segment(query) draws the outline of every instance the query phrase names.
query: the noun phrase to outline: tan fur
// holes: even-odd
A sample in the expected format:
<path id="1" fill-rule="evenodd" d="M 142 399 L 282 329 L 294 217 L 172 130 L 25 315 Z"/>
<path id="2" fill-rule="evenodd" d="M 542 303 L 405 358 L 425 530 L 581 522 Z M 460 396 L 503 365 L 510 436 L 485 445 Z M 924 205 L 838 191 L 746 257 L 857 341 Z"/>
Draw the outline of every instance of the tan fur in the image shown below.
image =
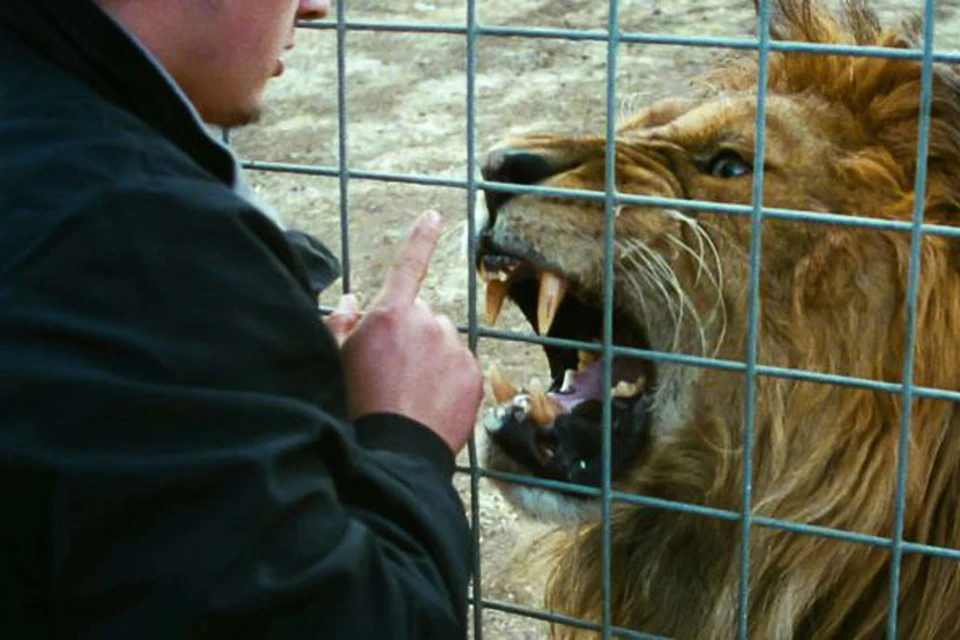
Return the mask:
<path id="1" fill-rule="evenodd" d="M 918 62 L 832 56 L 773 54 L 770 72 L 765 205 L 908 221 L 912 213 L 921 70 Z M 764 364 L 899 382 L 904 355 L 910 234 L 768 219 L 764 224 L 759 359 Z M 900 401 L 896 394 L 761 376 L 757 384 L 753 509 L 756 515 L 887 537 L 893 533 Z M 624 207 L 618 215 L 618 303 L 647 327 L 654 347 L 743 361 L 746 342 L 750 218 L 707 213 L 680 215 L 654 208 Z M 736 637 L 740 524 L 653 508 L 618 504 L 613 517 L 613 608 L 615 624 L 682 639 L 726 639 Z M 751 639 L 884 638 L 889 587 L 890 550 L 757 526 L 752 533 L 749 616 Z M 702 101 L 659 105 L 627 122 L 618 133 L 618 188 L 623 192 L 749 204 L 752 178 L 720 179 L 699 172 L 692 161 L 726 147 L 753 158 L 756 66 L 745 62 L 719 70 Z M 693 376 L 680 365 L 661 365 L 658 376 L 666 391 L 652 449 L 619 490 L 739 511 L 742 488 L 743 376 L 705 368 Z M 960 420 L 953 403 L 919 398 L 913 406 L 905 539 L 932 545 L 960 548 Z M 594 292 L 601 291 L 603 210 L 595 203 L 524 196 L 511 200 L 498 216 L 497 227 L 505 236 L 535 247 Z M 956 241 L 930 235 L 924 239 L 918 310 L 915 380 L 920 386 L 960 389 L 960 247 Z M 953 561 L 907 553 L 901 574 L 900 638 L 960 639 L 960 565 Z M 960 219 L 960 98 L 950 71 L 937 68 L 925 221 L 952 226 Z M 915 26 L 904 33 L 882 32 L 866 7 L 854 2 L 837 18 L 810 0 L 779 0 L 775 33 L 780 38 L 897 47 L 916 46 Z M 598 620 L 601 614 L 601 529 L 586 523 L 557 546 L 547 605 L 568 614 Z M 554 186 L 603 190 L 604 139 L 540 136 L 512 141 L 513 146 L 540 150 L 576 167 L 547 182 Z M 638 275 L 637 242 L 661 256 L 669 269 Z M 692 225 L 706 232 L 716 249 L 707 246 Z"/>

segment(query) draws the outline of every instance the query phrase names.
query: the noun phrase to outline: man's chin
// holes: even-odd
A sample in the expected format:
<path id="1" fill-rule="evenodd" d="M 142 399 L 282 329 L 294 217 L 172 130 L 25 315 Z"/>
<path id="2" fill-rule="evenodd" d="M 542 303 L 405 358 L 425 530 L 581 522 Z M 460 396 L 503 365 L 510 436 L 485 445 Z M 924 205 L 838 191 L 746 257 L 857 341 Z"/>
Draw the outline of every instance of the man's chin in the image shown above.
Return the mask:
<path id="1" fill-rule="evenodd" d="M 258 108 L 253 110 L 236 112 L 220 117 L 215 120 L 210 121 L 211 124 L 226 128 L 235 128 L 244 126 L 254 124 L 260 121 L 262 114 L 262 110 Z"/>
<path id="2" fill-rule="evenodd" d="M 225 128 L 235 128 L 257 123 L 261 119 L 262 111 L 260 105 L 246 108 L 237 108 L 229 110 L 220 110 L 213 112 L 201 113 L 204 121 L 209 124 Z"/>

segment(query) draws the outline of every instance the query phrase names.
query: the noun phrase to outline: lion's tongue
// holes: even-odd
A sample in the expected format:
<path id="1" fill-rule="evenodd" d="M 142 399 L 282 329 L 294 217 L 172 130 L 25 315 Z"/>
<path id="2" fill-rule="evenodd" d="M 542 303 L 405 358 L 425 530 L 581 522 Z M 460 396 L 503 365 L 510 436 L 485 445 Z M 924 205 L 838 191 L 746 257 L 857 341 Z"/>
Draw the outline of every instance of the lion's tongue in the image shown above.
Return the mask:
<path id="1" fill-rule="evenodd" d="M 585 401 L 603 398 L 603 370 L 602 361 L 598 360 L 582 371 L 576 371 L 568 370 L 564 389 L 558 392 L 550 392 L 546 395 L 562 408 L 563 412 L 569 413 L 578 405 Z"/>
<path id="2" fill-rule="evenodd" d="M 547 393 L 547 397 L 560 407 L 563 412 L 570 412 L 581 403 L 591 400 L 602 400 L 604 396 L 603 373 L 603 360 L 598 360 L 581 371 L 568 370 L 565 375 L 565 381 L 561 390 Z M 611 393 L 616 397 L 621 386 L 627 384 L 628 390 L 625 395 L 632 395 L 638 391 L 643 391 L 646 380 L 644 375 L 642 361 L 630 358 L 615 358 L 612 372 L 613 382 L 617 389 L 612 389 Z"/>

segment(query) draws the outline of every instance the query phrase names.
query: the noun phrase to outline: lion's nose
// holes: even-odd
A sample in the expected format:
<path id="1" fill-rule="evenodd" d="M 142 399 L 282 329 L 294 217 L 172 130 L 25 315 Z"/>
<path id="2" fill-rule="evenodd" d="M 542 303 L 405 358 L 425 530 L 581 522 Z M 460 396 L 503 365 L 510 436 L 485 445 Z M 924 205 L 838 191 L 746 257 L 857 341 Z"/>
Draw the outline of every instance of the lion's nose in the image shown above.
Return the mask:
<path id="1" fill-rule="evenodd" d="M 533 185 L 538 184 L 561 172 L 567 168 L 553 158 L 538 152 L 506 148 L 492 151 L 487 156 L 481 168 L 481 172 L 485 181 L 499 182 L 523 185 Z M 517 194 L 489 189 L 485 189 L 485 195 L 491 226 L 500 208 Z"/>

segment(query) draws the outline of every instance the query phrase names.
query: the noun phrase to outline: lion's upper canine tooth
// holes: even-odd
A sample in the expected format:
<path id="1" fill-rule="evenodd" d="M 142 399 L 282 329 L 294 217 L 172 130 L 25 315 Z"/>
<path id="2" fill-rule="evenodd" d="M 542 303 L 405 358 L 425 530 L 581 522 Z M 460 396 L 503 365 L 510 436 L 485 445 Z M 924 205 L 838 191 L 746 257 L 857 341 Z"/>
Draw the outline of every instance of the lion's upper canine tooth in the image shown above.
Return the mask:
<path id="1" fill-rule="evenodd" d="M 486 321 L 488 325 L 494 326 L 502 310 L 504 301 L 508 292 L 508 287 L 505 282 L 498 280 L 491 280 L 487 283 L 486 292 Z"/>
<path id="2" fill-rule="evenodd" d="M 595 352 L 587 350 L 578 350 L 578 371 L 583 372 L 598 360 L 598 356 Z"/>
<path id="3" fill-rule="evenodd" d="M 489 371 L 488 377 L 495 400 L 497 404 L 502 404 L 512 399 L 519 394 L 519 390 L 505 377 L 496 366 L 492 366 Z"/>
<path id="4" fill-rule="evenodd" d="M 565 280 L 556 274 L 549 272 L 541 272 L 540 277 L 540 283 L 538 305 L 538 329 L 541 336 L 547 336 L 553 323 L 554 319 L 566 293 L 568 284 Z"/>

